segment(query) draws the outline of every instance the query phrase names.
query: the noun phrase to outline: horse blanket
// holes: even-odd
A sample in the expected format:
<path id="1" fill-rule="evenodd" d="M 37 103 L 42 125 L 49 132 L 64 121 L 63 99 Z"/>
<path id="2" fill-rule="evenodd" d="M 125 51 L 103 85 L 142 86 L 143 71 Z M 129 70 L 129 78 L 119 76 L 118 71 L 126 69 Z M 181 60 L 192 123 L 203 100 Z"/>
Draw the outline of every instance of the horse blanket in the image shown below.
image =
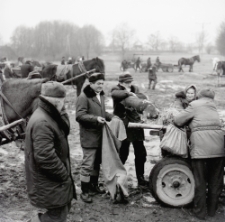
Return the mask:
<path id="1" fill-rule="evenodd" d="M 73 69 L 73 64 L 71 65 L 58 65 L 57 68 L 56 76 L 60 78 L 65 79 L 64 77 L 69 73 L 72 73 Z"/>

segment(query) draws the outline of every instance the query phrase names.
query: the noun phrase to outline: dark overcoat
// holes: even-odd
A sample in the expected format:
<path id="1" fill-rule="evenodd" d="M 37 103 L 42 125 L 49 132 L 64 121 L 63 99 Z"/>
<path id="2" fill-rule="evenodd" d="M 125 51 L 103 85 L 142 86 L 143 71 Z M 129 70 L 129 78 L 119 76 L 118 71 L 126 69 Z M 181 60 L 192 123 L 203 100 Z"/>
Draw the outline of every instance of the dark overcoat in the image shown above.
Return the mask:
<path id="1" fill-rule="evenodd" d="M 145 139 L 144 136 L 144 130 L 142 129 L 127 128 L 129 122 L 137 123 L 141 122 L 141 120 L 140 116 L 136 110 L 132 108 L 125 107 L 121 102 L 126 98 L 129 96 L 129 92 L 124 87 L 119 84 L 117 86 L 113 87 L 111 91 L 111 95 L 113 99 L 113 102 L 114 110 L 113 114 L 116 115 L 123 120 L 125 127 L 126 127 L 127 139 L 132 142 L 135 141 L 142 141 Z M 137 86 L 132 85 L 131 88 L 131 92 L 135 93 L 139 93 L 139 90 Z"/>
<path id="2" fill-rule="evenodd" d="M 31 204 L 37 207 L 49 209 L 61 207 L 66 205 L 74 198 L 76 198 L 76 193 L 73 180 L 71 173 L 70 158 L 69 147 L 67 138 L 69 131 L 69 120 L 67 114 L 64 114 L 62 118 L 57 109 L 50 103 L 44 99 L 41 98 L 39 102 L 39 106 L 32 115 L 27 125 L 25 143 L 25 164 L 27 187 L 28 195 L 31 201 Z"/>
<path id="3" fill-rule="evenodd" d="M 113 115 L 106 112 L 105 110 L 104 93 L 103 91 L 100 93 L 101 103 L 99 101 L 94 90 L 89 86 L 91 85 L 87 85 L 84 89 L 83 91 L 78 98 L 76 104 L 76 119 L 80 126 L 80 138 L 81 146 L 84 148 L 96 148 L 101 147 L 102 135 L 102 129 L 103 125 L 98 122 L 97 119 L 99 116 L 104 118 L 108 121 L 110 121 Z"/>
<path id="4" fill-rule="evenodd" d="M 21 67 L 21 72 L 22 78 L 27 78 L 29 73 L 33 71 L 34 69 L 34 67 L 32 65 L 28 64 L 23 64 Z"/>

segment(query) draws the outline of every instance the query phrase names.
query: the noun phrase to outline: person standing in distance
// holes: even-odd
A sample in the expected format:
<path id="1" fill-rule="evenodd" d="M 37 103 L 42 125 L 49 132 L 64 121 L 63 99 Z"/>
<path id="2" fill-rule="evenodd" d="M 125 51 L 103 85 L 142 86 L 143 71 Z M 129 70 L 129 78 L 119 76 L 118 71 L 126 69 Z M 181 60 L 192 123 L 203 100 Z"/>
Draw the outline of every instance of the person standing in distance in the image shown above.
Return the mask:
<path id="1" fill-rule="evenodd" d="M 105 107 L 103 87 L 104 83 L 104 74 L 100 73 L 93 73 L 89 78 L 90 84 L 85 87 L 83 91 L 80 95 L 77 100 L 76 107 L 76 121 L 79 122 L 80 128 L 80 139 L 81 145 L 83 152 L 83 160 L 81 166 L 80 178 L 81 180 L 81 187 L 82 193 L 80 197 L 83 201 L 87 203 L 91 203 L 92 201 L 91 195 L 104 193 L 105 191 L 100 189 L 98 182 L 100 166 L 101 161 L 102 139 L 102 127 L 106 120 L 110 121 L 113 115 L 106 112 Z"/>

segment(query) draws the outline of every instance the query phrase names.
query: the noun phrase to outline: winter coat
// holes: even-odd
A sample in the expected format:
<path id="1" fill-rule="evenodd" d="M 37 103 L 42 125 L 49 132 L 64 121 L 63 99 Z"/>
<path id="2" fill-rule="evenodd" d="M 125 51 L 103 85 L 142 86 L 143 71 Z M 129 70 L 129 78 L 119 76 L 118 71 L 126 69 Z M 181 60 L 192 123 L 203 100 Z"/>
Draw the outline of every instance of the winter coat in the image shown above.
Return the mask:
<path id="1" fill-rule="evenodd" d="M 74 198 L 76 198 L 76 193 L 71 173 L 70 158 L 69 147 L 67 137 L 69 133 L 69 120 L 66 113 L 62 117 L 56 108 L 50 103 L 44 99 L 41 98 L 39 102 L 39 106 L 32 115 L 27 125 L 25 143 L 26 148 L 25 151 L 25 165 L 28 195 L 31 201 L 31 204 L 37 207 L 49 209 L 61 207 L 66 205 Z"/>
<path id="2" fill-rule="evenodd" d="M 153 68 L 149 70 L 148 73 L 148 79 L 151 80 L 157 80 L 156 70 L 157 69 Z"/>
<path id="3" fill-rule="evenodd" d="M 117 116 L 123 120 L 124 124 L 126 127 L 127 139 L 132 142 L 135 141 L 142 141 L 145 139 L 144 136 L 144 130 L 142 129 L 127 128 L 129 122 L 137 123 L 141 122 L 141 119 L 139 114 L 136 110 L 132 108 L 128 108 L 124 106 L 121 102 L 126 98 L 129 96 L 129 92 L 124 87 L 119 84 L 117 86 L 113 87 L 111 91 L 111 95 L 113 99 L 113 102 L 114 110 L 113 114 Z M 135 93 L 139 93 L 139 90 L 137 86 L 132 85 L 131 88 L 131 92 Z"/>
<path id="4" fill-rule="evenodd" d="M 215 105 L 213 100 L 209 98 L 201 98 L 198 100 L 196 100 L 190 103 L 188 107 L 179 114 L 174 117 L 174 122 L 177 126 L 181 126 L 188 125 L 191 131 L 190 142 L 191 140 L 190 154 L 192 159 L 211 158 L 221 157 L 225 156 L 224 143 L 224 134 L 221 129 L 221 125 L 218 113 Z"/>
<path id="5" fill-rule="evenodd" d="M 102 133 L 102 129 L 103 125 L 97 121 L 97 117 L 101 117 L 106 118 L 107 121 L 110 121 L 113 115 L 106 112 L 105 110 L 105 106 L 104 93 L 103 91 L 100 93 L 101 103 L 99 101 L 94 90 L 89 86 L 91 85 L 87 85 L 84 89 L 82 93 L 80 95 L 77 100 L 76 107 L 76 121 L 79 122 L 80 128 L 80 138 L 81 146 L 84 148 L 94 148 L 101 147 Z"/>
<path id="6" fill-rule="evenodd" d="M 23 64 L 21 67 L 21 72 L 22 78 L 27 78 L 30 72 L 31 72 L 35 69 L 34 68 L 32 65 L 28 64 Z"/>

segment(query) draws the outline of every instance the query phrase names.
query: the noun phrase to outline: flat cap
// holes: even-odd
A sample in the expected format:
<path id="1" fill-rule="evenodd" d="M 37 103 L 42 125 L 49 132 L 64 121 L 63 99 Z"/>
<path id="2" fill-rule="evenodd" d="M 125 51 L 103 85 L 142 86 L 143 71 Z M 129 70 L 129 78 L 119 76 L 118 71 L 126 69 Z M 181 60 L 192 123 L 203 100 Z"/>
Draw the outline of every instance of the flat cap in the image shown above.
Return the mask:
<path id="1" fill-rule="evenodd" d="M 126 82 L 124 83 L 132 82 L 133 81 L 133 77 L 129 74 L 121 74 L 119 77 L 119 82 L 123 82 L 121 83 Z"/>
<path id="2" fill-rule="evenodd" d="M 66 96 L 66 90 L 64 86 L 63 85 L 63 84 L 53 81 L 48 81 L 50 82 L 43 83 L 41 89 L 41 96 L 44 96 L 58 98 L 65 98 Z"/>

